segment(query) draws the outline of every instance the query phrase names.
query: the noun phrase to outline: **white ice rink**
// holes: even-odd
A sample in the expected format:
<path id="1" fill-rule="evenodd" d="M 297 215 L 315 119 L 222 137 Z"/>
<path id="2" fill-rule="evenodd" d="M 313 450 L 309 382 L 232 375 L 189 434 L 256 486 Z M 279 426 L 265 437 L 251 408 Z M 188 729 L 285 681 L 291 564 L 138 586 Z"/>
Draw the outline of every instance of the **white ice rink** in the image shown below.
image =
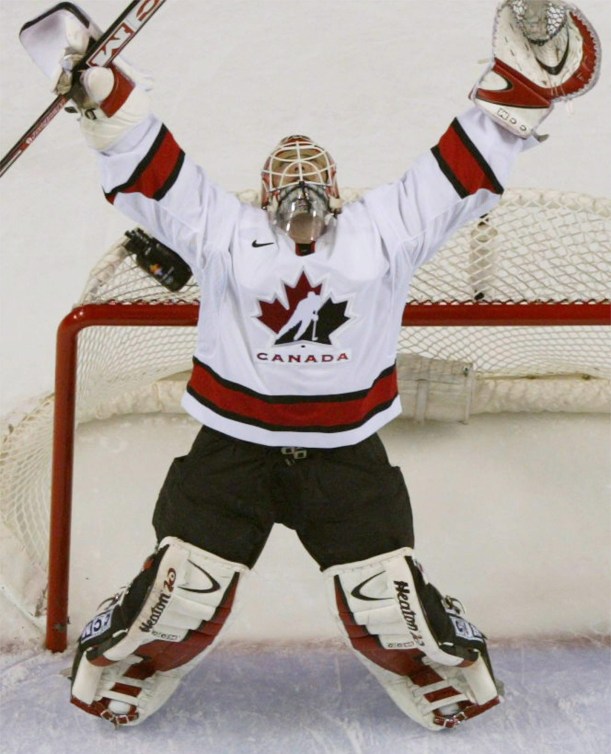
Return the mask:
<path id="1" fill-rule="evenodd" d="M 506 415 L 473 417 L 468 425 L 395 423 L 382 432 L 392 459 L 405 473 L 414 508 L 418 552 L 435 584 L 464 601 L 471 618 L 490 636 L 495 669 L 506 687 L 506 703 L 455 732 L 428 733 L 405 718 L 351 653 L 340 644 L 324 604 L 320 574 L 291 531 L 275 529 L 221 646 L 195 671 L 163 710 L 141 727 L 119 731 L 69 706 L 65 670 L 71 658 L 43 652 L 39 632 L 7 603 L 0 601 L 0 751 L 7 754 L 169 754 L 604 754 L 611 750 L 611 661 L 609 646 L 611 600 L 610 428 L 608 416 Z M 261 160 L 283 135 L 304 132 L 328 147 L 338 162 L 340 184 L 362 188 L 393 179 L 420 153 L 436 141 L 453 115 L 466 107 L 466 96 L 489 53 L 493 0 L 170 0 L 130 49 L 128 57 L 155 74 L 154 104 L 186 149 L 205 165 L 214 179 L 233 190 L 256 187 Z M 103 201 L 93 161 L 70 118 L 62 114 L 0 182 L 1 273 L 0 413 L 3 417 L 52 387 L 55 328 L 79 296 L 89 269 L 130 223 Z M 169 461 L 187 449 L 196 429 L 185 416 L 113 419 L 83 427 L 78 437 L 71 595 L 71 641 L 99 602 L 133 574 L 152 545 L 151 509 Z M 523 156 L 510 185 L 611 196 L 610 63 L 606 56 L 600 85 L 569 112 L 561 104 L 541 129 L 552 136 L 544 146 Z M 5 152 L 50 100 L 48 86 L 16 40 L 21 24 L 51 6 L 50 0 L 0 0 L 1 153 Z M 599 31 L 605 50 L 611 43 L 611 9 L 608 0 L 582 0 L 581 7 Z M 82 4 L 103 27 L 119 14 L 127 0 L 82 0 Z M 0 570 L 12 568 L 0 552 Z"/>

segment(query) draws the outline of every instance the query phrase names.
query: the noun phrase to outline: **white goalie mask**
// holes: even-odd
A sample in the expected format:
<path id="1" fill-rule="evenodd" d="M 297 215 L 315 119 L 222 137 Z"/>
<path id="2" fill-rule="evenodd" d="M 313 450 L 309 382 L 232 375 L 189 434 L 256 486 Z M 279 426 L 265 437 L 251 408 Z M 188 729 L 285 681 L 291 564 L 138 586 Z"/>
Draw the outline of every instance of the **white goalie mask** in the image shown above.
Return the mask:
<path id="1" fill-rule="evenodd" d="M 295 135 L 284 138 L 267 158 L 262 171 L 262 187 L 261 206 L 269 212 L 275 225 L 285 232 L 298 244 L 310 244 L 316 241 L 325 231 L 332 217 L 342 211 L 336 179 L 336 165 L 330 154 L 306 136 Z"/>

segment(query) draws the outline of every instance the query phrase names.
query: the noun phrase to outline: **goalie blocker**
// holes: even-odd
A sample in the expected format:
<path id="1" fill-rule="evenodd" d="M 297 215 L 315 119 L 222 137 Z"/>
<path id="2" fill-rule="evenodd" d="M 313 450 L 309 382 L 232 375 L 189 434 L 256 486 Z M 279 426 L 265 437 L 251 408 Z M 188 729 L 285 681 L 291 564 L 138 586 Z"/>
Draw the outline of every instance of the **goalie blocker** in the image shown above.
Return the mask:
<path id="1" fill-rule="evenodd" d="M 330 568 L 326 572 L 330 599 L 341 631 L 348 643 L 402 711 L 425 728 L 434 731 L 452 727 L 497 705 L 502 700 L 493 675 L 484 635 L 466 619 L 463 608 L 457 600 L 442 595 L 426 578 L 410 547 L 352 564 Z"/>
<path id="2" fill-rule="evenodd" d="M 176 689 L 184 676 L 206 655 L 230 613 L 240 576 L 249 570 L 245 566 L 224 560 L 173 537 L 166 537 L 131 584 L 101 605 L 98 613 L 85 627 L 79 639 L 72 671 L 72 702 L 85 711 L 120 725 L 133 725 L 141 722 L 162 706 Z"/>
<path id="3" fill-rule="evenodd" d="M 151 110 L 147 92 L 152 86 L 150 77 L 130 64 L 120 55 L 108 68 L 93 66 L 79 72 L 79 66 L 93 43 L 102 35 L 100 29 L 82 8 L 72 3 L 60 3 L 27 23 L 20 30 L 20 41 L 34 62 L 51 81 L 55 92 L 70 98 L 80 114 L 79 125 L 87 144 L 97 150 L 107 149 L 145 120 Z"/>

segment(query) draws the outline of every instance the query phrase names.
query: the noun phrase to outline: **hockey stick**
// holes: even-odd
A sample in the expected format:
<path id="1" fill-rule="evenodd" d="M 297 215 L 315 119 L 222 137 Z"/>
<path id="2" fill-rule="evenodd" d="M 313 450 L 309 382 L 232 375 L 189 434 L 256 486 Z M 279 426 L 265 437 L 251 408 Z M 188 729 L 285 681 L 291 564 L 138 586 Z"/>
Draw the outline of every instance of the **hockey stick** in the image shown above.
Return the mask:
<path id="1" fill-rule="evenodd" d="M 95 43 L 87 55 L 75 69 L 75 73 L 89 66 L 107 67 L 114 59 L 136 35 L 159 8 L 164 4 L 167 0 L 132 0 L 126 9 L 108 28 Z M 6 172 L 35 140 L 64 107 L 71 97 L 67 95 L 59 95 L 7 153 L 0 162 L 0 178 Z"/>

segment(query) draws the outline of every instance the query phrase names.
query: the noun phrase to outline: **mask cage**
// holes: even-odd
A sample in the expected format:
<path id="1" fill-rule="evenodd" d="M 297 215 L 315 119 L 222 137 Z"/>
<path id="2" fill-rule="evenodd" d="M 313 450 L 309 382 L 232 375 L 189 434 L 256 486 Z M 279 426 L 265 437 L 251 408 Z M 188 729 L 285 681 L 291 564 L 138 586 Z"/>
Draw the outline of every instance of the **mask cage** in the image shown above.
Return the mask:
<path id="1" fill-rule="evenodd" d="M 264 209 L 270 207 L 274 212 L 277 208 L 280 193 L 284 194 L 285 189 L 304 185 L 322 188 L 328 201 L 330 211 L 337 215 L 342 208 L 336 178 L 336 165 L 328 151 L 316 144 L 306 136 L 291 136 L 282 140 L 267 159 L 261 173 L 262 181 L 261 204 Z"/>

